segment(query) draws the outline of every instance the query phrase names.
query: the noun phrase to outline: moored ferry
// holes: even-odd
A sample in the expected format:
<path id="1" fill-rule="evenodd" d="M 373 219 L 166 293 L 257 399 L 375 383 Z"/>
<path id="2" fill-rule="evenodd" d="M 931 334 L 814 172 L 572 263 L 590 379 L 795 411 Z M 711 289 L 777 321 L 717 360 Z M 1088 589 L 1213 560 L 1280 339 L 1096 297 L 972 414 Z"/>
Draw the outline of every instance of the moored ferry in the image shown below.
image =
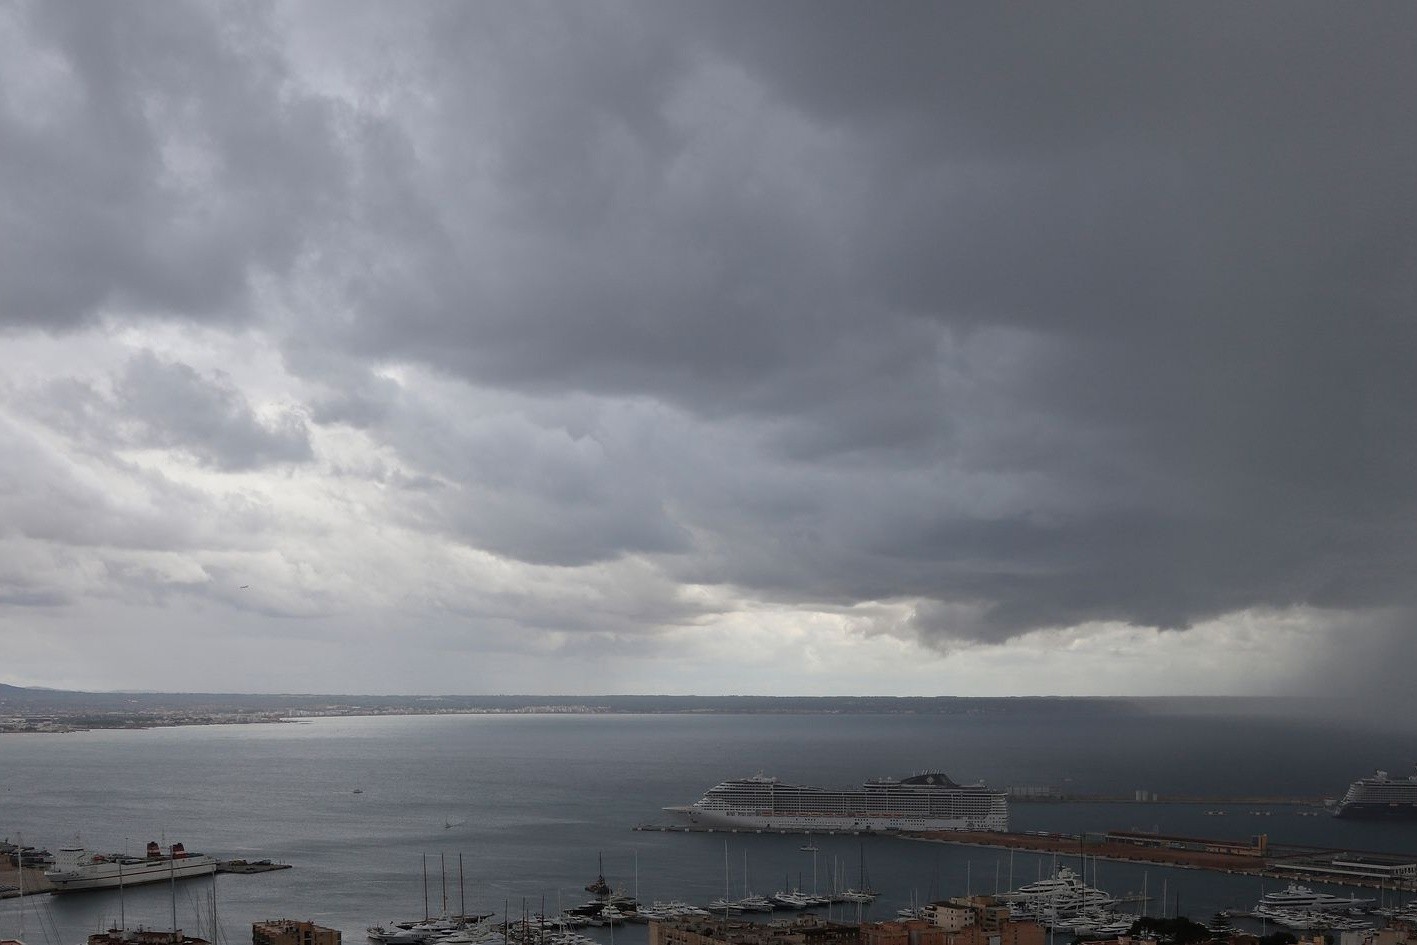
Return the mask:
<path id="1" fill-rule="evenodd" d="M 181 843 L 174 843 L 168 853 L 164 855 L 156 842 L 148 842 L 146 856 L 138 857 L 121 854 L 95 854 L 78 847 L 60 849 L 55 856 L 55 866 L 44 873 L 56 892 L 111 888 L 214 874 L 217 869 L 217 861 L 208 855 L 187 853 Z"/>
<path id="2" fill-rule="evenodd" d="M 860 789 L 840 791 L 785 783 L 775 777 L 757 776 L 726 781 L 708 790 L 700 800 L 688 806 L 667 808 L 702 826 L 744 829 L 838 832 L 962 830 L 1007 831 L 1007 796 L 980 783 L 960 785 L 940 771 L 928 771 L 903 779 L 881 778 L 866 781 Z"/>

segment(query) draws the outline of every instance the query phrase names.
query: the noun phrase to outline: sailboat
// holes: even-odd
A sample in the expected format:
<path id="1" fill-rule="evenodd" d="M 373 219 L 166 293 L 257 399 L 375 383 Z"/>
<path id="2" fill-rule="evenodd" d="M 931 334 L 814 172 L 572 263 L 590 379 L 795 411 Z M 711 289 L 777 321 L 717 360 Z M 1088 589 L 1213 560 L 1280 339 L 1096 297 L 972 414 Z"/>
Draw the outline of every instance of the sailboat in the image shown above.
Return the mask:
<path id="1" fill-rule="evenodd" d="M 741 911 L 756 912 L 772 912 L 775 908 L 773 902 L 768 897 L 752 893 L 749 883 L 748 864 L 748 855 L 745 849 L 744 854 L 743 885 L 744 897 L 738 901 L 736 905 Z"/>
<path id="2" fill-rule="evenodd" d="M 818 852 L 819 848 L 815 844 L 812 839 L 812 835 L 809 833 L 806 838 L 806 842 L 799 849 L 803 852 L 808 852 L 813 853 Z"/>
<path id="3" fill-rule="evenodd" d="M 603 868 L 603 853 L 598 853 L 598 862 L 599 868 L 597 877 L 595 881 L 585 886 L 585 891 L 590 892 L 597 896 L 608 896 L 611 892 L 611 888 L 606 881 Z"/>
<path id="4" fill-rule="evenodd" d="M 859 856 L 859 875 L 858 886 L 853 889 L 845 889 L 839 894 L 841 899 L 848 902 L 867 903 L 874 901 L 878 894 L 869 885 L 864 859 L 864 843 L 860 845 Z"/>
<path id="5" fill-rule="evenodd" d="M 175 862 L 177 858 L 176 853 L 168 859 L 168 875 L 172 912 L 172 932 L 149 930 L 140 927 L 134 930 L 124 928 L 114 928 L 87 936 L 87 945 L 213 945 L 209 940 L 185 934 L 178 926 L 176 891 L 176 871 Z M 213 898 L 213 932 L 214 938 L 216 933 L 215 902 Z"/>

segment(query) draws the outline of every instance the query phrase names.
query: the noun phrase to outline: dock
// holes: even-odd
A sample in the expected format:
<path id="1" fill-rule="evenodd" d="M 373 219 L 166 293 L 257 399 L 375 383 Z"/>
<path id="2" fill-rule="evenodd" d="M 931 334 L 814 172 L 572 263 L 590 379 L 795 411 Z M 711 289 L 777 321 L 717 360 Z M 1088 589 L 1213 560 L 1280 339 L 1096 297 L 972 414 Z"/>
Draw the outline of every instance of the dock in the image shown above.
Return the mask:
<path id="1" fill-rule="evenodd" d="M 707 827 L 702 825 L 643 823 L 633 830 L 678 833 L 702 833 L 837 836 L 876 836 L 1049 855 L 1089 857 L 1110 861 L 1248 875 L 1366 888 L 1417 892 L 1417 854 L 1388 854 L 1279 844 L 1238 842 L 1233 840 L 1178 837 L 1123 831 L 1084 835 L 1035 832 L 953 831 L 917 832 L 859 830 L 841 831 L 770 828 Z"/>
<path id="2" fill-rule="evenodd" d="M 218 861 L 216 873 L 248 874 L 291 869 L 291 864 L 273 862 L 269 860 L 249 861 L 242 859 Z M 9 863 L 8 859 L 0 858 L 0 899 L 16 898 L 20 895 L 21 871 Z M 50 894 L 54 892 L 53 884 L 45 877 L 42 869 L 27 866 L 23 871 L 23 893 L 25 897 Z"/>
<path id="3" fill-rule="evenodd" d="M 896 831 L 880 831 L 868 829 L 856 830 L 842 830 L 791 828 L 743 828 L 719 826 L 707 826 L 691 824 L 666 824 L 644 823 L 631 827 L 636 831 L 679 833 L 703 833 L 820 836 L 896 836 L 901 835 Z"/>
<path id="4" fill-rule="evenodd" d="M 52 891 L 52 884 L 44 877 L 42 868 L 25 867 L 21 879 L 21 870 L 10 863 L 8 857 L 0 857 L 0 899 L 16 898 L 21 894 L 20 886 L 23 881 L 23 892 L 25 896 L 47 894 Z"/>
<path id="5" fill-rule="evenodd" d="M 1126 795 L 1082 794 L 1061 793 L 1051 792 L 1009 794 L 1009 804 L 1070 804 L 1081 803 L 1143 805 L 1169 804 L 1178 805 L 1195 805 L 1215 808 L 1234 807 L 1301 807 L 1324 808 L 1329 806 L 1332 799 L 1315 796 L 1269 795 L 1202 795 L 1164 794 L 1144 791 Z"/>
<path id="6" fill-rule="evenodd" d="M 281 863 L 274 863 L 269 860 L 260 860 L 252 862 L 242 859 L 218 861 L 216 872 L 222 873 L 246 874 L 267 872 L 288 869 L 292 868 L 291 864 Z"/>
<path id="7" fill-rule="evenodd" d="M 1417 854 L 1395 854 L 1269 844 L 1263 838 L 1254 846 L 1231 840 L 1175 837 L 1129 832 L 1084 835 L 959 831 L 900 834 L 904 839 L 1066 856 L 1084 856 L 1110 861 L 1268 877 L 1366 888 L 1417 891 Z M 1370 873 L 1358 874 L 1349 864 L 1359 862 L 1371 865 Z"/>

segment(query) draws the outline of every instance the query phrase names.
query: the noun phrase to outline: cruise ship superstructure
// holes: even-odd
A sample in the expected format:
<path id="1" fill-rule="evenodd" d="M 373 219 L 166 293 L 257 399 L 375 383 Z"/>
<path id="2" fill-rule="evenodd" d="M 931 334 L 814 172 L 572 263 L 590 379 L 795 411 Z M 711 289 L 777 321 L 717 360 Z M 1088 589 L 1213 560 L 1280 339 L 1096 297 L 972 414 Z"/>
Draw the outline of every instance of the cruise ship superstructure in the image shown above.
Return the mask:
<path id="1" fill-rule="evenodd" d="M 1358 819 L 1417 819 L 1417 774 L 1402 778 L 1391 777 L 1388 772 L 1379 770 L 1374 776 L 1360 779 L 1352 783 L 1334 812 L 1336 817 Z"/>
<path id="2" fill-rule="evenodd" d="M 57 892 L 112 888 L 213 874 L 217 869 L 217 861 L 208 855 L 187 853 L 181 843 L 173 844 L 169 852 L 164 855 L 156 842 L 148 842 L 146 856 L 140 857 L 118 854 L 95 854 L 78 847 L 60 849 L 55 856 L 55 865 L 44 874 Z"/>
<path id="3" fill-rule="evenodd" d="M 757 776 L 725 781 L 708 790 L 700 800 L 688 806 L 666 809 L 686 815 L 696 825 L 726 828 L 800 830 L 829 832 L 962 830 L 1007 831 L 1007 796 L 982 784 L 960 785 L 936 770 L 901 779 L 883 778 L 866 781 L 860 789 L 839 791 L 784 783 L 775 777 Z"/>

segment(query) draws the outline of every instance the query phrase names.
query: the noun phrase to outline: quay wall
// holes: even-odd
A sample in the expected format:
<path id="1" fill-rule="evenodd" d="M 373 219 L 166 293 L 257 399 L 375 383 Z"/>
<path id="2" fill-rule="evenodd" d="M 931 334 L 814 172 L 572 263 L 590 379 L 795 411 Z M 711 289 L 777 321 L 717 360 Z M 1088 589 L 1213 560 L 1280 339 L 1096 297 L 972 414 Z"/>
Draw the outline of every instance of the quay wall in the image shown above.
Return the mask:
<path id="1" fill-rule="evenodd" d="M 980 832 L 926 832 L 901 834 L 902 838 L 920 841 L 1008 849 L 1038 853 L 1053 853 L 1065 856 L 1084 854 L 1104 860 L 1239 874 L 1250 874 L 1366 888 L 1393 888 L 1393 884 L 1342 873 L 1328 873 L 1312 870 L 1297 871 L 1286 868 L 1286 860 L 1292 858 L 1292 851 L 1272 856 L 1258 856 L 1247 854 L 1229 854 L 1193 849 L 1174 849 L 1161 846 L 1140 846 L 1130 843 L 1062 835 Z M 1408 881 L 1403 888 L 1413 889 L 1414 885 Z"/>

